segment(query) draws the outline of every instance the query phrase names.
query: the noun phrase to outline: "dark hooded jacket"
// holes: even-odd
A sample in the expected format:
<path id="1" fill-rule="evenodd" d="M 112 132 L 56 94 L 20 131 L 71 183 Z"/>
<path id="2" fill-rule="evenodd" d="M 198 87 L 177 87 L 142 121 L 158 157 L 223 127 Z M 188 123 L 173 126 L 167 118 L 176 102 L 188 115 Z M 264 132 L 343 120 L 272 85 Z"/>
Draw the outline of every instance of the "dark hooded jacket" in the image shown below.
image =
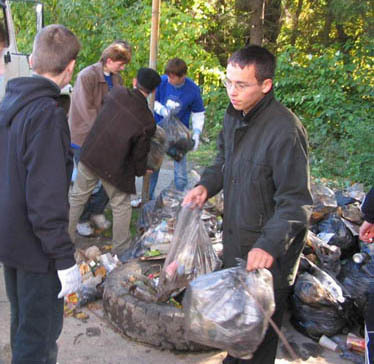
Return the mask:
<path id="1" fill-rule="evenodd" d="M 309 177 L 307 135 L 300 121 L 287 109 L 278 102 L 271 91 L 250 111 L 243 117 L 241 112 L 236 110 L 230 105 L 225 113 L 223 129 L 218 138 L 218 152 L 215 164 L 204 171 L 200 183 L 207 188 L 209 197 L 214 195 L 224 188 L 224 263 L 226 267 L 235 266 L 237 257 L 246 259 L 250 249 L 259 248 L 271 254 L 275 260 L 271 270 L 273 274 L 275 288 L 286 288 L 293 280 L 300 254 L 303 248 L 312 201 L 309 186 Z"/>
<path id="2" fill-rule="evenodd" d="M 49 269 L 66 269 L 75 264 L 74 255 L 74 247 L 68 234 L 68 193 L 73 165 L 68 124 L 64 110 L 56 103 L 61 91 L 56 84 L 44 77 L 35 76 L 13 79 L 8 82 L 5 96 L 0 106 L 0 253 L 0 260 L 6 265 L 16 268 L 34 272 L 45 272 Z"/>
<path id="3" fill-rule="evenodd" d="M 81 149 L 80 161 L 99 177 L 115 186 L 121 191 L 130 194 L 136 194 L 135 177 L 144 175 L 146 171 L 148 153 L 150 149 L 150 141 L 156 130 L 156 125 L 145 96 L 138 90 L 117 86 L 104 98 L 104 103 Z"/>

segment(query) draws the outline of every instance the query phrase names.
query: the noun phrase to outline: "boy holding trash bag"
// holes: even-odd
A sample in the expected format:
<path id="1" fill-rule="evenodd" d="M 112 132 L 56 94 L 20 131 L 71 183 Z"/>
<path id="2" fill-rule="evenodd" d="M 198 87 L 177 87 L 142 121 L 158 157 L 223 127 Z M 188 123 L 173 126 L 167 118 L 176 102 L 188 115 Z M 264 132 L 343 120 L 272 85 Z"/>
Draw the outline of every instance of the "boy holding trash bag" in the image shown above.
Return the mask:
<path id="1" fill-rule="evenodd" d="M 225 269 L 236 265 L 236 258 L 246 259 L 248 272 L 267 267 L 273 275 L 276 310 L 271 319 L 280 327 L 290 287 L 295 277 L 301 252 L 304 246 L 308 220 L 311 212 L 312 198 L 310 193 L 307 137 L 306 132 L 298 118 L 276 100 L 273 91 L 273 79 L 276 63 L 275 57 L 264 48 L 252 45 L 238 50 L 229 59 L 224 84 L 231 102 L 224 116 L 223 128 L 217 141 L 218 153 L 214 164 L 205 170 L 198 185 L 187 193 L 183 203 L 202 207 L 206 200 L 224 189 L 223 257 Z M 275 360 L 278 338 L 273 329 L 269 327 L 262 343 L 255 352 L 252 359 L 238 359 L 229 355 L 224 359 L 223 364 L 272 364 Z"/>

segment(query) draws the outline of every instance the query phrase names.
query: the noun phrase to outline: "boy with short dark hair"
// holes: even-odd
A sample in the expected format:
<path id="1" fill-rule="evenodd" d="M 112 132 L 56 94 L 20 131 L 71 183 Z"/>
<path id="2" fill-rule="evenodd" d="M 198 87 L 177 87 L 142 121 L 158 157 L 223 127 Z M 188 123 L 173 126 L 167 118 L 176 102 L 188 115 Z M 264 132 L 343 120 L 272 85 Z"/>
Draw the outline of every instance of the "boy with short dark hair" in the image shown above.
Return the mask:
<path id="1" fill-rule="evenodd" d="M 63 297 L 78 290 L 81 282 L 80 274 L 74 258 L 74 247 L 68 233 L 68 192 L 73 166 L 70 145 L 70 135 L 65 112 L 57 103 L 61 88 L 70 82 L 73 72 L 77 55 L 80 49 L 80 43 L 74 34 L 63 25 L 50 25 L 41 30 L 35 38 L 31 60 L 34 73 L 32 77 L 23 77 L 12 79 L 8 82 L 5 96 L 0 106 L 0 178 L 0 260 L 4 265 L 4 274 L 7 293 L 11 308 L 11 343 L 13 364 L 30 363 L 56 363 L 57 355 L 57 346 L 56 341 L 62 331 L 63 313 Z"/>
<path id="2" fill-rule="evenodd" d="M 173 114 L 188 128 L 190 127 L 190 118 L 192 126 L 192 138 L 194 142 L 194 146 L 193 150 L 196 151 L 199 145 L 200 137 L 203 129 L 205 117 L 205 110 L 200 89 L 187 75 L 187 66 L 184 60 L 176 57 L 169 60 L 165 67 L 165 74 L 161 78 L 162 80 L 156 92 L 154 109 L 156 122 L 159 123 L 165 118 Z M 180 191 L 184 191 L 188 183 L 187 160 L 186 155 L 179 161 L 174 161 L 174 181 L 176 189 Z M 158 179 L 159 170 L 151 174 L 149 194 L 151 199 L 155 198 L 154 194 Z"/>

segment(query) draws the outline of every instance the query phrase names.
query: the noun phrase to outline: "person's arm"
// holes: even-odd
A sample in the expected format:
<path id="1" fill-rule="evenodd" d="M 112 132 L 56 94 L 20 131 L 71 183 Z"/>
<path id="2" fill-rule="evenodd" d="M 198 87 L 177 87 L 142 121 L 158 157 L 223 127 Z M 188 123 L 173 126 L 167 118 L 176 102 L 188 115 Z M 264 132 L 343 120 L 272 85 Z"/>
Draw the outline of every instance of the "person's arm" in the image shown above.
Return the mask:
<path id="1" fill-rule="evenodd" d="M 192 138 L 195 142 L 193 151 L 194 150 L 195 152 L 198 148 L 200 140 L 200 136 L 202 132 L 204 126 L 205 116 L 205 110 L 201 94 L 200 88 L 196 85 L 196 93 L 191 106 L 191 115 L 192 129 L 193 133 Z"/>
<path id="2" fill-rule="evenodd" d="M 31 223 L 34 234 L 39 238 L 42 250 L 54 264 L 57 270 L 67 269 L 75 265 L 74 253 L 75 249 L 68 233 L 68 200 L 67 196 L 70 182 L 67 167 L 67 161 L 71 158 L 70 151 L 70 137 L 65 115 L 63 110 L 50 105 L 44 109 L 40 110 L 30 119 L 29 123 L 37 126 L 28 134 L 27 147 L 22 158 L 27 170 L 25 189 L 28 217 Z"/>
<path id="3" fill-rule="evenodd" d="M 196 151 L 198 148 L 200 140 L 200 136 L 202 132 L 204 124 L 205 118 L 205 111 L 200 111 L 202 112 L 192 112 L 191 117 L 193 132 L 192 138 L 194 141 L 194 146 L 193 150 Z"/>
<path id="4" fill-rule="evenodd" d="M 363 219 L 365 220 L 361 226 L 359 232 L 359 236 L 361 240 L 368 243 L 372 243 L 374 238 L 374 188 L 371 189 L 366 196 L 364 201 L 361 207 L 361 210 L 363 214 Z"/>
<path id="5" fill-rule="evenodd" d="M 309 187 L 309 172 L 307 142 L 306 135 L 303 130 L 294 130 L 294 132 L 282 136 L 280 135 L 271 152 L 272 159 L 271 163 L 273 167 L 273 180 L 275 191 L 273 198 L 275 205 L 273 216 L 268 220 L 263 228 L 262 233 L 249 254 L 247 264 L 247 268 L 255 269 L 262 267 L 270 267 L 275 259 L 285 255 L 290 246 L 295 242 L 295 237 L 304 229 L 306 229 L 311 211 L 311 206 L 313 203 Z M 259 257 L 257 248 L 263 251 Z"/>
<path id="6" fill-rule="evenodd" d="M 95 79 L 93 75 L 89 73 L 84 73 L 79 76 L 74 86 L 73 94 L 72 98 L 72 102 L 75 112 L 80 115 L 79 121 L 83 123 L 84 129 L 88 132 L 91 128 L 94 122 L 97 115 L 96 98 L 93 91 L 95 88 Z"/>

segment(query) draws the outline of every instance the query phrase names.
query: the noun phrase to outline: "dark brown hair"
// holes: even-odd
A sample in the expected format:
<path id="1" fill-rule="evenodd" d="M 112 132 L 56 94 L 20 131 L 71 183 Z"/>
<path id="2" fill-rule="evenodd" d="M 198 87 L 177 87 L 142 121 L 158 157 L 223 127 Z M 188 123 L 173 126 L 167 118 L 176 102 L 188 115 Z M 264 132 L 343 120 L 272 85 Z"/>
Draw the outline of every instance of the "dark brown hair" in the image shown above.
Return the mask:
<path id="1" fill-rule="evenodd" d="M 262 47 L 255 45 L 250 45 L 236 51 L 232 55 L 228 60 L 228 64 L 238 65 L 242 68 L 251 65 L 255 65 L 255 75 L 258 82 L 262 82 L 266 79 L 273 79 L 275 71 L 276 65 L 276 57 L 266 49 Z"/>
<path id="2" fill-rule="evenodd" d="M 181 59 L 176 57 L 177 58 L 170 59 L 167 64 L 165 68 L 165 74 L 170 75 L 168 74 L 173 74 L 179 77 L 181 77 L 187 74 L 187 66 L 185 62 Z"/>

